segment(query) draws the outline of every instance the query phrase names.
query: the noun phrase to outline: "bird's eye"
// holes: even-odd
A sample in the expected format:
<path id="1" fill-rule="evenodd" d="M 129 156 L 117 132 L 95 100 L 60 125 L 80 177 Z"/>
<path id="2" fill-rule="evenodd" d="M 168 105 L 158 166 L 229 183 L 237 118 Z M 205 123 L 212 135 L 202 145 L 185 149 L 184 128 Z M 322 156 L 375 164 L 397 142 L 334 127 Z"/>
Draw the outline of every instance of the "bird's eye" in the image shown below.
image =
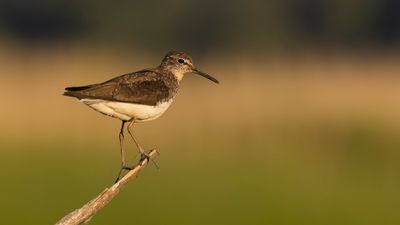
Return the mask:
<path id="1" fill-rule="evenodd" d="M 178 58 L 178 62 L 181 64 L 183 64 L 185 62 L 184 59 L 180 58 L 179 60 Z"/>

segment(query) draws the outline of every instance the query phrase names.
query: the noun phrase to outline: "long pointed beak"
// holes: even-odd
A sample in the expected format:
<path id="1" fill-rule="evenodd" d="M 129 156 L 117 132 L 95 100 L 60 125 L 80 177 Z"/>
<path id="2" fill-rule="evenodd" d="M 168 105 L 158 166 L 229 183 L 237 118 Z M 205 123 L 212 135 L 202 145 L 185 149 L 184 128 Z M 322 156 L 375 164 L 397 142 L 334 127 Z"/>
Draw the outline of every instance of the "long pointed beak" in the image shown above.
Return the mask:
<path id="1" fill-rule="evenodd" d="M 192 71 L 194 73 L 204 77 L 218 84 L 219 84 L 219 81 L 215 78 L 208 74 L 200 71 L 195 68 L 193 68 Z"/>

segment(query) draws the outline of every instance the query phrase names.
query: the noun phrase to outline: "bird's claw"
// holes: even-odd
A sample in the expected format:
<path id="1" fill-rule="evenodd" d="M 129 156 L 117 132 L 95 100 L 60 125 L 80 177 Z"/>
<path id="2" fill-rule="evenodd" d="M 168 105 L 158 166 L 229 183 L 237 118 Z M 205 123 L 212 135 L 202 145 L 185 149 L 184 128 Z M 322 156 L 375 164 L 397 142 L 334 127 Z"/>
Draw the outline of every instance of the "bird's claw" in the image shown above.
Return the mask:
<path id="1" fill-rule="evenodd" d="M 157 167 L 155 168 L 159 169 L 159 167 L 157 163 L 151 158 L 149 154 L 143 151 L 141 151 L 140 154 L 140 161 L 147 160 L 149 163 L 150 161 Z M 154 149 L 150 150 L 150 153 L 152 150 L 156 150 Z M 159 154 L 157 150 L 156 151 L 156 153 Z"/>
<path id="2" fill-rule="evenodd" d="M 121 169 L 124 170 L 128 170 L 128 171 L 132 170 L 132 167 L 124 166 L 122 166 Z"/>
<path id="3" fill-rule="evenodd" d="M 121 178 L 122 171 L 126 170 L 129 171 L 133 169 L 134 168 L 124 165 L 122 165 L 120 169 L 120 171 L 118 176 L 116 180 L 115 181 L 116 184 Z"/>

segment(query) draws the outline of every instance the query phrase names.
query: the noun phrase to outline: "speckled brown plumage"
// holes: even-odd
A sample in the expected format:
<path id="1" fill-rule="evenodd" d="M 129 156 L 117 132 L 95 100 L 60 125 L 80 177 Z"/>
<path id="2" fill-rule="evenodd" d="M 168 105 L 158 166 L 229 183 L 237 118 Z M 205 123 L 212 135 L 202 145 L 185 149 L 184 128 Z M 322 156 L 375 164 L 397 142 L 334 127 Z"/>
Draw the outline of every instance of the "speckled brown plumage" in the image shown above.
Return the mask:
<path id="1" fill-rule="evenodd" d="M 78 98 L 79 99 L 99 99 L 120 102 L 124 102 L 148 105 L 155 105 L 158 103 L 166 101 L 174 97 L 178 90 L 179 86 L 178 81 L 172 73 L 162 73 L 157 69 L 148 69 L 122 75 L 102 83 L 78 87 L 67 87 L 64 95 Z"/>
<path id="2" fill-rule="evenodd" d="M 76 87 L 68 87 L 64 93 L 65 96 L 75 97 L 79 99 L 95 99 L 119 102 L 131 103 L 154 106 L 160 103 L 165 102 L 174 97 L 178 90 L 179 86 L 179 82 L 183 77 L 184 74 L 192 72 L 207 78 L 216 83 L 220 83 L 216 79 L 209 75 L 198 70 L 194 67 L 192 59 L 185 53 L 176 51 L 172 51 L 167 53 L 158 67 L 151 69 L 147 69 L 122 75 L 102 83 Z"/>

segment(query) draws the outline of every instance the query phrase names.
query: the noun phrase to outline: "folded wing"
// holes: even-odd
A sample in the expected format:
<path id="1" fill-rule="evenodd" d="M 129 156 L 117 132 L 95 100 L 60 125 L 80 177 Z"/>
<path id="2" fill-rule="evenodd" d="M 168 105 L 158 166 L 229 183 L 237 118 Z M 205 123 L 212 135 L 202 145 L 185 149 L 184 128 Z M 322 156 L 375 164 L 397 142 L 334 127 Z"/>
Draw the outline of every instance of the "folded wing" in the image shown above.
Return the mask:
<path id="1" fill-rule="evenodd" d="M 172 96 L 173 94 L 166 84 L 156 72 L 149 70 L 144 70 L 137 72 L 123 75 L 102 83 L 77 87 L 68 87 L 64 93 L 65 96 L 75 97 L 79 99 L 99 99 L 120 102 L 125 102 L 149 105 L 157 105 L 157 103 L 164 101 Z"/>

